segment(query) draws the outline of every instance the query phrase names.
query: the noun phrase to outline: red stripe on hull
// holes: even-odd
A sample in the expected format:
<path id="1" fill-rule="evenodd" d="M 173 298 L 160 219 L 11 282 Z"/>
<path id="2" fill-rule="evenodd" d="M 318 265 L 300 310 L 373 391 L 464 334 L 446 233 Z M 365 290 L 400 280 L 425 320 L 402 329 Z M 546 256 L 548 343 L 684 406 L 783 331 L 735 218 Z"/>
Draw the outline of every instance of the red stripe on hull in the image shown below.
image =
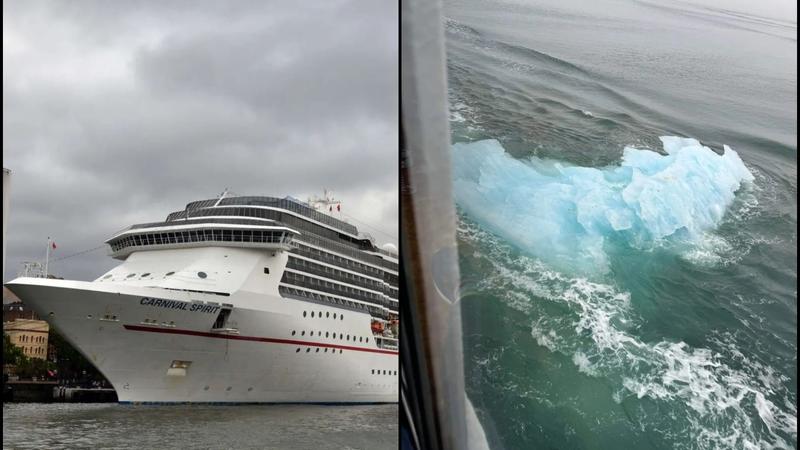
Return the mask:
<path id="1" fill-rule="evenodd" d="M 329 348 L 385 354 L 398 355 L 397 351 L 382 350 L 348 346 L 285 339 L 232 335 L 226 335 L 214 333 L 189 330 L 157 328 L 145 326 L 133 325 L 124 325 L 125 329 L 133 331 L 139 331 L 160 333 L 186 335 L 213 338 L 273 343 L 306 346 Z"/>

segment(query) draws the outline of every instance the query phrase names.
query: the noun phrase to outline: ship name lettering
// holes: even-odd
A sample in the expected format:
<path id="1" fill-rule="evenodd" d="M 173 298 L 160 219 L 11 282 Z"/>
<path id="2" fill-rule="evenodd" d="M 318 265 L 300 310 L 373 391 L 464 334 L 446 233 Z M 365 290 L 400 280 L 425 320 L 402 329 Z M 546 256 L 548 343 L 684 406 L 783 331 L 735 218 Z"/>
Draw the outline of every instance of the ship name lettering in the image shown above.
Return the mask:
<path id="1" fill-rule="evenodd" d="M 194 303 L 190 305 L 189 303 L 177 300 L 170 300 L 146 297 L 145 297 L 140 300 L 140 304 L 143 305 L 173 309 L 178 309 L 193 312 L 212 313 L 216 312 L 221 308 L 218 306 L 214 306 Z"/>

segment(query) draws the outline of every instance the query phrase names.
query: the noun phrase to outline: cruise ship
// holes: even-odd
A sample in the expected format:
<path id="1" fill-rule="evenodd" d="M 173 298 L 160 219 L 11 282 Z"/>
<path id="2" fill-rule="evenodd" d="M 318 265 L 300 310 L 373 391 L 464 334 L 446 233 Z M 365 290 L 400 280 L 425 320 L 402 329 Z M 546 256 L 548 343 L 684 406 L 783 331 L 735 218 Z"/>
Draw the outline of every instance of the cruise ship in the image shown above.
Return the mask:
<path id="1" fill-rule="evenodd" d="M 304 202 L 291 198 L 222 195 L 218 198 L 192 202 L 158 222 L 133 225 L 107 239 L 110 256 L 123 262 L 92 282 L 25 277 L 15 279 L 5 285 L 49 323 L 96 366 L 113 385 L 121 403 L 394 403 L 398 401 L 398 253 L 391 243 L 380 248 L 372 237 L 335 216 L 338 208 L 329 197 Z"/>

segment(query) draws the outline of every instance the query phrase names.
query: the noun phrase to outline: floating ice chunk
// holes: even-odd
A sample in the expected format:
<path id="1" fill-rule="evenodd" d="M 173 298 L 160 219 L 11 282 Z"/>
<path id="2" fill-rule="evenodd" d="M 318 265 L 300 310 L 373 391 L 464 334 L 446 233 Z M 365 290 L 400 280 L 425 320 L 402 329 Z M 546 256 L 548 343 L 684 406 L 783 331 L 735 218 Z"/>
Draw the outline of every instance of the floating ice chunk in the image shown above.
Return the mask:
<path id="1" fill-rule="evenodd" d="M 634 246 L 674 238 L 689 241 L 700 240 L 709 231 L 718 226 L 742 183 L 752 182 L 753 177 L 736 152 L 726 146 L 721 156 L 694 139 L 674 137 L 661 137 L 666 155 L 645 149 L 625 148 L 620 165 L 600 168 L 580 167 L 534 157 L 526 161 L 510 157 L 497 140 L 490 140 L 454 145 L 454 178 L 456 199 L 460 207 L 473 218 L 518 246 L 561 268 L 577 269 L 584 272 L 605 271 L 608 262 L 604 247 L 609 238 L 626 241 Z"/>

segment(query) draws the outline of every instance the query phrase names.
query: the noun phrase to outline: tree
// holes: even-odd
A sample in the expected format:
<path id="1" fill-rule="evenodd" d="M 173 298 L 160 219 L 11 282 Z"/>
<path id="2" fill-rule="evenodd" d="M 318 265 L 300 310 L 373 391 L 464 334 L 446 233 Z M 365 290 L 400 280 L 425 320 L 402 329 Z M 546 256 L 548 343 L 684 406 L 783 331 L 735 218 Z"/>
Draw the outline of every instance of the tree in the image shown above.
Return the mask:
<path id="1" fill-rule="evenodd" d="M 14 365 L 18 364 L 27 359 L 22 350 L 11 342 L 9 335 L 4 333 L 3 348 L 3 363 L 7 365 Z"/>

